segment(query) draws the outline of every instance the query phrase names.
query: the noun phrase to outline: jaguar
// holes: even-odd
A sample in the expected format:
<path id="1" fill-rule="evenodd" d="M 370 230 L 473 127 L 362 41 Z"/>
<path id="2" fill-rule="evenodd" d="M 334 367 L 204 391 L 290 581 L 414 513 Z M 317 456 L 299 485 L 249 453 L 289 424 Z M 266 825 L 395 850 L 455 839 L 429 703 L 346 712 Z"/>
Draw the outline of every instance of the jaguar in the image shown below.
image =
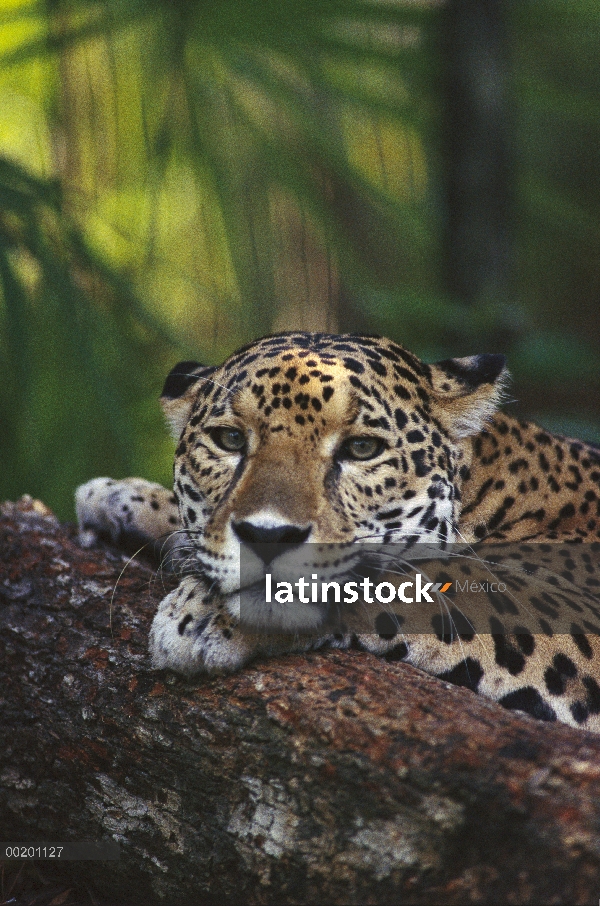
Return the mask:
<path id="1" fill-rule="evenodd" d="M 374 336 L 288 333 L 262 338 L 238 350 L 219 367 L 181 361 L 167 377 L 160 400 L 176 440 L 173 490 L 141 479 L 94 478 L 76 490 L 76 507 L 82 544 L 91 545 L 106 536 L 116 543 L 157 543 L 181 581 L 161 602 L 149 635 L 153 667 L 186 674 L 234 672 L 256 656 L 323 647 L 358 647 L 391 660 L 403 660 L 435 676 L 468 687 L 513 709 L 600 733 L 600 449 L 592 444 L 555 435 L 499 411 L 509 376 L 502 354 L 481 354 L 427 364 L 394 341 Z M 371 623 L 366 608 L 337 606 L 337 625 L 328 625 L 331 609 L 309 599 L 301 604 L 283 595 L 269 604 L 257 591 L 266 579 L 282 587 L 295 557 L 310 579 L 355 569 L 361 548 L 396 551 L 398 567 L 382 570 L 391 594 L 414 575 L 427 551 L 425 625 L 416 632 L 400 600 L 388 607 L 376 604 Z M 457 577 L 469 582 L 461 604 L 445 592 Z M 490 578 L 502 583 L 503 594 L 486 594 Z"/>

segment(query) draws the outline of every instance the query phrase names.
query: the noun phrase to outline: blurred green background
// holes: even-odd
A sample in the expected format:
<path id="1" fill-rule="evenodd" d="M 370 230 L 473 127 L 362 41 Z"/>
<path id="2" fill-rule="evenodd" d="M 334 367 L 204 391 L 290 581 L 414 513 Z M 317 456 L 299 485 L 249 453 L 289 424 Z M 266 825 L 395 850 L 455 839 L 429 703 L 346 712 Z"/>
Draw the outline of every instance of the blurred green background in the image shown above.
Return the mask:
<path id="1" fill-rule="evenodd" d="M 29 493 L 42 499 L 62 518 L 73 518 L 73 488 L 93 476 L 137 474 L 169 484 L 173 448 L 157 405 L 163 378 L 182 357 L 217 363 L 241 344 L 266 333 L 288 329 L 363 331 L 388 335 L 429 360 L 486 351 L 506 352 L 514 379 L 512 410 L 558 431 L 597 441 L 600 436 L 600 5 L 594 0 L 54 0 L 2 0 L 0 11 L 0 404 L 0 500 Z"/>

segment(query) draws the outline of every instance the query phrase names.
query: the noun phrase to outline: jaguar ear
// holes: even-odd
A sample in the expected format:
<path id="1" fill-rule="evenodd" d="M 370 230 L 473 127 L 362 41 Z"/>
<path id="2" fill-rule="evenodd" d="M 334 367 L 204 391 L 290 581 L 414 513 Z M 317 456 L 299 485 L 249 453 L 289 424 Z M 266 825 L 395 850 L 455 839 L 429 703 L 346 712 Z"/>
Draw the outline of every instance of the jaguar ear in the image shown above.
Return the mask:
<path id="1" fill-rule="evenodd" d="M 509 379 L 509 373 L 505 366 L 505 357 L 500 354 L 483 354 L 468 357 L 447 359 L 430 366 L 430 377 L 437 405 L 437 409 L 443 423 L 455 437 L 465 437 L 478 433 L 487 423 L 503 400 L 503 391 Z"/>
<path id="2" fill-rule="evenodd" d="M 192 406 L 199 388 L 199 383 L 216 371 L 215 367 L 206 366 L 194 361 L 182 361 L 173 368 L 167 377 L 163 388 L 160 401 L 164 412 L 171 427 L 172 434 L 178 439 L 189 418 Z"/>

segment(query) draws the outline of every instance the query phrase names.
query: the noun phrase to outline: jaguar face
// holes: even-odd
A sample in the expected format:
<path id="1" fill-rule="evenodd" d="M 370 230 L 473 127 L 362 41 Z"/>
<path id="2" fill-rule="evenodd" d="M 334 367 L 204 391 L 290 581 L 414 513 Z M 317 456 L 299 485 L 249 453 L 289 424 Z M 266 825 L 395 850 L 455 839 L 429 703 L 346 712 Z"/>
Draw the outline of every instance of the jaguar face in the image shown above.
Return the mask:
<path id="1" fill-rule="evenodd" d="M 167 380 L 161 401 L 179 439 L 175 461 L 175 487 L 182 522 L 189 535 L 188 561 L 222 593 L 230 594 L 240 589 L 240 545 L 244 546 L 245 562 L 243 585 L 261 581 L 268 568 L 274 581 L 285 580 L 292 562 L 326 571 L 338 558 L 347 561 L 357 555 L 350 547 L 356 542 L 396 542 L 407 549 L 424 540 L 446 543 L 455 539 L 460 503 L 460 469 L 468 464 L 463 438 L 479 430 L 498 400 L 504 360 L 499 356 L 477 356 L 428 366 L 391 341 L 370 337 L 291 334 L 265 338 L 245 348 L 215 369 L 188 362 L 177 365 Z M 317 544 L 338 544 L 337 553 L 324 549 L 315 561 Z M 287 545 L 282 554 L 268 545 Z"/>

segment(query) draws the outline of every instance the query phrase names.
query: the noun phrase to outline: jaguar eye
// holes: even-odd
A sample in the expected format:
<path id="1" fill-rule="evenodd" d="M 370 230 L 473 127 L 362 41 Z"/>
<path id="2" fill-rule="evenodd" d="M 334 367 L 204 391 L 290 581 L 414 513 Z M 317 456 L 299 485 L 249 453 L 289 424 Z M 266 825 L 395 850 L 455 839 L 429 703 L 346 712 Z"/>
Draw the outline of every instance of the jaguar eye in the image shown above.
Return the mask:
<path id="1" fill-rule="evenodd" d="M 377 456 L 382 450 L 384 446 L 384 442 L 380 439 L 375 437 L 353 437 L 345 441 L 340 450 L 340 458 L 358 460 L 362 461 L 371 459 Z"/>
<path id="2" fill-rule="evenodd" d="M 242 431 L 234 428 L 224 426 L 212 429 L 210 433 L 215 444 L 222 449 L 229 452 L 241 452 L 244 448 L 246 444 L 246 439 Z"/>

